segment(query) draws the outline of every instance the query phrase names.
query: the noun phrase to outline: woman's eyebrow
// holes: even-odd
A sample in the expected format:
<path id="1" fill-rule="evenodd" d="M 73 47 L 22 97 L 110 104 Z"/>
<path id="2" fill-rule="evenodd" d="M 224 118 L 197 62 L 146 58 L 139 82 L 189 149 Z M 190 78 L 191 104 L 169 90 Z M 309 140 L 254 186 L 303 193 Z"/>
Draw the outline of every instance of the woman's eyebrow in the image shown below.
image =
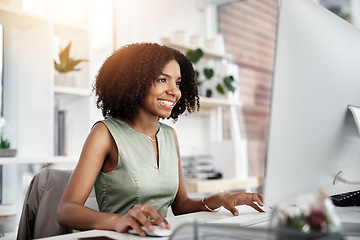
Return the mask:
<path id="1" fill-rule="evenodd" d="M 161 75 L 168 77 L 169 77 L 171 76 L 165 73 L 161 73 Z"/>
<path id="2" fill-rule="evenodd" d="M 161 73 L 161 75 L 167 77 L 172 77 L 170 75 L 165 73 Z M 178 79 L 182 79 L 181 75 Z"/>

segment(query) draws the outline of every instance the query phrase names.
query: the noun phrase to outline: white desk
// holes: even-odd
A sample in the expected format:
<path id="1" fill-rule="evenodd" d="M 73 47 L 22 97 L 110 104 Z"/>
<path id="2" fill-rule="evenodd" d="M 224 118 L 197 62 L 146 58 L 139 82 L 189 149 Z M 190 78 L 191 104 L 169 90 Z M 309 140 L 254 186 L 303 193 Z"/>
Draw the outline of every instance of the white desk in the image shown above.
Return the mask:
<path id="1" fill-rule="evenodd" d="M 356 231 L 357 232 L 359 236 L 355 237 L 345 237 L 346 240 L 359 240 L 360 238 L 360 207 L 336 207 L 336 211 L 338 214 L 345 230 L 348 230 L 345 228 L 350 225 L 352 231 Z"/>
<path id="2" fill-rule="evenodd" d="M 179 226 L 185 223 L 190 223 L 195 221 L 199 223 L 204 223 L 225 218 L 232 217 L 231 213 L 226 210 L 222 208 L 219 212 L 215 213 L 209 212 L 200 212 L 194 213 L 171 217 L 168 217 L 167 219 L 172 228 L 175 229 Z M 46 238 L 41 239 L 44 240 L 76 240 L 80 238 L 105 236 L 114 239 L 122 240 L 129 239 L 144 239 L 138 236 L 125 233 L 118 233 L 113 231 L 93 230 L 89 230 L 91 231 L 78 232 L 66 235 L 62 235 L 54 237 Z M 342 222 L 347 222 L 356 223 L 360 225 L 360 207 L 348 207 L 344 208 L 336 208 L 337 211 Z M 260 223 L 252 226 L 259 228 L 265 228 L 269 226 L 269 221 L 264 223 Z M 360 240 L 360 229 L 358 229 L 359 235 L 358 237 L 345 237 L 346 240 Z M 241 206 L 239 209 L 240 212 L 248 212 L 250 207 L 245 206 Z M 159 240 L 159 238 L 154 238 L 147 237 L 146 239 L 155 239 Z M 161 239 L 169 239 L 167 238 L 160 238 Z M 250 211 L 252 211 L 251 207 Z"/>
<path id="3" fill-rule="evenodd" d="M 207 211 L 181 215 L 177 216 L 168 217 L 167 220 L 171 227 L 173 231 L 179 226 L 185 223 L 193 223 L 191 222 L 206 223 L 212 221 L 231 217 L 232 215 L 230 212 L 223 208 L 218 212 L 207 212 Z M 47 238 L 42 238 L 42 240 L 76 240 L 80 238 L 104 236 L 114 239 L 122 240 L 128 239 L 132 240 L 133 239 L 144 239 L 138 236 L 126 233 L 118 233 L 113 231 L 93 230 L 89 230 L 91 231 L 78 232 L 70 234 Z M 249 212 L 255 211 L 251 207 L 245 206 L 238 207 L 239 211 L 244 213 Z M 160 237 L 153 238 L 147 237 L 145 239 L 155 239 L 159 240 Z M 161 239 L 169 239 L 167 238 L 160 238 Z"/>

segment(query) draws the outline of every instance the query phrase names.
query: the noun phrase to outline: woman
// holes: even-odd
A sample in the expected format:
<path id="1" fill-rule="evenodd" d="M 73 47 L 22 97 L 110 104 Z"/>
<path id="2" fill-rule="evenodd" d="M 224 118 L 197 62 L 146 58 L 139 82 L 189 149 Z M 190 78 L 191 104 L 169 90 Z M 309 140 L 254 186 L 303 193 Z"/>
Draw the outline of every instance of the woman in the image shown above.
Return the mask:
<path id="1" fill-rule="evenodd" d="M 170 228 L 165 218 L 169 206 L 175 215 L 201 211 L 212 211 L 223 206 L 235 215 L 239 215 L 235 206 L 245 204 L 262 211 L 254 202 L 262 206 L 262 194 L 232 193 L 219 193 L 200 199 L 192 199 L 188 197 L 180 162 L 178 142 L 175 131 L 170 127 L 159 122 L 159 118 L 171 118 L 175 120 L 185 111 L 194 112 L 199 106 L 197 87 L 194 70 L 190 61 L 181 52 L 168 47 L 150 43 L 128 45 L 114 52 L 104 63 L 97 76 L 94 88 L 97 98 L 97 106 L 102 110 L 105 120 L 96 123 L 85 142 L 79 161 L 70 179 L 58 207 L 58 220 L 61 224 L 78 230 L 97 229 L 114 230 L 118 232 L 126 232 L 132 228 L 141 236 L 146 236 L 141 225 L 153 232 L 155 224 L 162 228 Z M 94 185 L 100 212 L 96 211 L 83 206 Z"/>

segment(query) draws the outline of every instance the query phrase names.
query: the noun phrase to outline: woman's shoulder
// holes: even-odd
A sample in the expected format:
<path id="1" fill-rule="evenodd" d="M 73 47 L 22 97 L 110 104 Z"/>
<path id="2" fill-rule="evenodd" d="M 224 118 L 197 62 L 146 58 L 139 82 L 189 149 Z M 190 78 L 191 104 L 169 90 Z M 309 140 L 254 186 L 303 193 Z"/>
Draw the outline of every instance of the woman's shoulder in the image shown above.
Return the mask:
<path id="1" fill-rule="evenodd" d="M 99 121 L 95 123 L 92 128 L 87 139 L 90 142 L 96 142 L 96 144 L 98 144 L 100 143 L 105 145 L 111 143 L 111 135 L 109 131 L 107 126 L 100 121 Z"/>
<path id="2" fill-rule="evenodd" d="M 161 129 L 172 130 L 174 130 L 172 129 L 174 128 L 169 125 L 165 123 L 161 122 L 159 122 L 159 126 Z"/>
<path id="3" fill-rule="evenodd" d="M 104 119 L 99 121 L 104 122 L 106 123 L 107 122 L 114 122 L 121 123 L 125 122 L 121 119 L 112 117 L 108 117 Z"/>
<path id="4" fill-rule="evenodd" d="M 175 135 L 176 137 L 176 132 L 174 128 L 171 126 L 161 122 L 159 122 L 159 126 L 161 130 L 162 131 L 163 131 L 168 134 Z"/>
<path id="5" fill-rule="evenodd" d="M 94 125 L 99 123 L 100 122 L 106 125 L 106 126 L 113 125 L 118 126 L 118 125 L 122 126 L 126 124 L 125 123 L 122 119 L 115 118 L 113 117 L 110 117 L 106 118 L 102 120 L 97 121 Z"/>

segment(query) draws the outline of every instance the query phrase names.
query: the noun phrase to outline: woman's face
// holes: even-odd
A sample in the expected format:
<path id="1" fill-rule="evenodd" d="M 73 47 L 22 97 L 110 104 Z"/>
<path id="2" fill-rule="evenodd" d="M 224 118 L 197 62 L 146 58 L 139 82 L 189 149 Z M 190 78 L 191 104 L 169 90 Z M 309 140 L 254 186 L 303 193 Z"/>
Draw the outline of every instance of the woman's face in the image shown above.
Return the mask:
<path id="1" fill-rule="evenodd" d="M 177 102 L 181 97 L 180 85 L 181 81 L 181 73 L 179 64 L 174 60 L 170 60 L 164 67 L 161 74 L 155 81 L 149 89 L 145 96 L 143 105 L 139 107 L 139 113 L 144 112 L 158 117 L 167 118 L 171 115 L 171 111 Z"/>

